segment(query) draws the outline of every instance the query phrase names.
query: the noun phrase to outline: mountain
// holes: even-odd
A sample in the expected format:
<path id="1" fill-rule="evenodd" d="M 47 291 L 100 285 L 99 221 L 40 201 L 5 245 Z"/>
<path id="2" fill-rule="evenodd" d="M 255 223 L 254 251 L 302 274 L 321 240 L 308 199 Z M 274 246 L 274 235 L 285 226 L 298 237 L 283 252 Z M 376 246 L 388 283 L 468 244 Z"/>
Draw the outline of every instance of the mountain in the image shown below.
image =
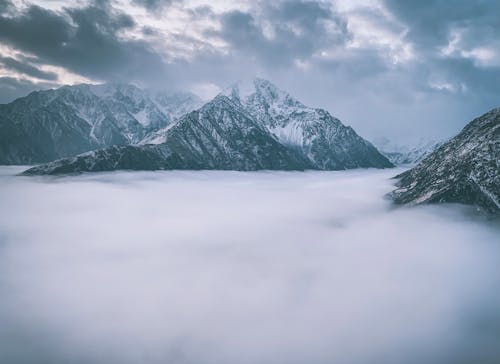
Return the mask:
<path id="1" fill-rule="evenodd" d="M 473 120 L 455 137 L 440 147 L 412 169 L 396 176 L 399 180 L 397 189 L 390 194 L 396 203 L 413 205 L 417 204 L 445 202 L 469 204 L 487 212 L 496 214 L 500 214 L 500 108 L 497 108 Z"/>
<path id="2" fill-rule="evenodd" d="M 392 142 L 388 139 L 384 137 L 373 140 L 373 143 L 381 153 L 389 159 L 394 165 L 414 165 L 418 163 L 434 151 L 438 149 L 445 141 L 427 140 L 419 140 L 416 144 L 410 145 L 401 145 Z"/>
<path id="3" fill-rule="evenodd" d="M 88 151 L 115 145 L 125 145 L 139 142 L 148 135 L 168 125 L 183 114 L 200 106 L 201 102 L 196 96 L 189 94 L 169 94 L 148 92 L 131 85 L 119 84 L 97 85 L 82 84 L 74 86 L 66 86 L 51 90 L 34 92 L 9 104 L 0 105 L 0 164 L 27 164 L 51 161 L 63 157 L 72 156 Z"/>
<path id="4" fill-rule="evenodd" d="M 245 99 L 233 89 L 229 95 L 221 94 L 199 109 L 184 116 L 160 130 L 148 135 L 137 145 L 132 148 L 115 147 L 110 151 L 101 151 L 58 161 L 30 169 L 26 174 L 54 174 L 72 172 L 125 169 L 147 169 L 157 165 L 159 169 L 171 167 L 162 163 L 162 158 L 175 158 L 178 162 L 175 168 L 183 169 L 286 170 L 318 169 L 325 170 L 335 170 L 362 167 L 373 167 L 377 168 L 392 167 L 392 164 L 369 143 L 357 135 L 352 128 L 347 127 L 324 110 L 308 108 L 284 92 L 279 90 L 268 81 L 256 79 L 254 83 L 254 91 Z M 117 157 L 122 153 L 126 154 L 126 161 Z M 144 165 L 140 162 L 146 154 Z M 131 155 L 137 153 L 137 159 Z"/>
<path id="5" fill-rule="evenodd" d="M 241 83 L 236 84 L 224 91 L 227 96 L 239 103 L 281 143 L 305 156 L 316 169 L 333 170 L 373 167 L 384 168 L 393 166 L 373 145 L 359 136 L 351 127 L 343 125 L 340 120 L 332 116 L 325 110 L 306 106 L 286 92 L 279 89 L 269 81 L 257 78 L 250 85 Z"/>
<path id="6" fill-rule="evenodd" d="M 122 169 L 145 170 L 170 169 L 207 169 L 230 170 L 259 170 L 263 169 L 280 170 L 300 170 L 311 167 L 307 162 L 274 139 L 272 135 L 251 117 L 241 106 L 223 95 L 219 95 L 200 109 L 185 115 L 167 130 L 165 143 L 136 146 L 115 146 L 102 150 L 89 152 L 76 157 L 63 159 L 32 168 L 23 173 L 24 175 L 73 173 L 87 171 L 108 171 Z"/>

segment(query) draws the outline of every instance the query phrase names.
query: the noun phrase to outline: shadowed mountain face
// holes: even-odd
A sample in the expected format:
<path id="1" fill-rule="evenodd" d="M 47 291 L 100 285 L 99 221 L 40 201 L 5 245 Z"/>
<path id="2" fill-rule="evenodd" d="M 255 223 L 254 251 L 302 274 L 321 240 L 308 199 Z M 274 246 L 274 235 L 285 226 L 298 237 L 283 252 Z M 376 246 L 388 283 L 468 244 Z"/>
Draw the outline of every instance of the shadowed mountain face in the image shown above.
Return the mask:
<path id="1" fill-rule="evenodd" d="M 392 167 L 391 163 L 368 142 L 357 135 L 352 128 L 347 127 L 324 110 L 308 108 L 267 81 L 258 79 L 254 81 L 253 91 L 244 101 L 234 88 L 229 96 L 221 94 L 198 110 L 187 114 L 163 129 L 147 136 L 137 147 L 115 147 L 111 149 L 60 160 L 28 170 L 24 174 L 56 174 L 89 171 L 128 169 L 138 170 L 153 169 L 211 169 L 234 170 L 301 170 L 306 169 L 337 170 L 361 167 L 372 167 L 379 168 Z"/>
<path id="2" fill-rule="evenodd" d="M 137 143 L 150 133 L 166 126 L 185 113 L 193 110 L 201 105 L 201 101 L 193 94 L 152 94 L 131 85 L 83 85 L 67 86 L 54 90 L 36 92 L 5 105 L 0 105 L 0 164 L 26 164 L 53 161 L 58 158 L 72 156 L 85 152 L 110 146 Z"/>
<path id="3" fill-rule="evenodd" d="M 460 203 L 473 205 L 484 211 L 496 214 L 500 214 L 500 108 L 497 108 L 472 121 L 459 134 L 426 158 L 414 168 L 397 176 L 400 180 L 398 184 L 399 188 L 392 192 L 391 196 L 396 203 L 413 205 L 417 204 L 443 202 Z"/>

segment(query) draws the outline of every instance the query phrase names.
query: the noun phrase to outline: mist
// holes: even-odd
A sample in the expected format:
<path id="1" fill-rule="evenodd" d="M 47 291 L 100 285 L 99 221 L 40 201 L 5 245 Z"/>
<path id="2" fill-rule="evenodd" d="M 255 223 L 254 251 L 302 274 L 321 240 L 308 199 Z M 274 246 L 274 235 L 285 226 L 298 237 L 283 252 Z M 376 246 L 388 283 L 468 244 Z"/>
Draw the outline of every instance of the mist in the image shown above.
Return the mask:
<path id="1" fill-rule="evenodd" d="M 208 363 L 212 364 L 299 363 L 410 363 L 498 363 L 500 359 L 500 225 L 472 216 L 467 208 L 452 205 L 396 208 L 383 196 L 393 188 L 395 170 L 358 170 L 346 172 L 120 172 L 64 177 L 27 178 L 15 176 L 22 168 L 0 167 L 0 363 Z"/>

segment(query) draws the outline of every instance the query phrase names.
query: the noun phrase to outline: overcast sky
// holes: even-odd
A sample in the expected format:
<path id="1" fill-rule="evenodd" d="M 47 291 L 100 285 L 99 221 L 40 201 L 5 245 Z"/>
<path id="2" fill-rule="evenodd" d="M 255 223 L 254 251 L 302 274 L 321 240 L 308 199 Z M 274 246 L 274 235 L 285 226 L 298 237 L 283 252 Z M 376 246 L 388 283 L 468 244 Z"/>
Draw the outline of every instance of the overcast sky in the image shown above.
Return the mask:
<path id="1" fill-rule="evenodd" d="M 33 90 L 83 82 L 99 83 L 112 81 L 129 82 L 142 87 L 168 89 L 189 89 L 204 98 L 213 97 L 219 90 L 235 81 L 256 76 L 267 78 L 311 106 L 323 107 L 368 138 L 386 136 L 392 139 L 441 138 L 451 136 L 474 117 L 500 105 L 500 0 L 425 0 L 413 1 L 385 0 L 291 1 L 163 0 L 64 1 L 56 0 L 20 1 L 0 0 L 0 102 L 8 102 Z"/>

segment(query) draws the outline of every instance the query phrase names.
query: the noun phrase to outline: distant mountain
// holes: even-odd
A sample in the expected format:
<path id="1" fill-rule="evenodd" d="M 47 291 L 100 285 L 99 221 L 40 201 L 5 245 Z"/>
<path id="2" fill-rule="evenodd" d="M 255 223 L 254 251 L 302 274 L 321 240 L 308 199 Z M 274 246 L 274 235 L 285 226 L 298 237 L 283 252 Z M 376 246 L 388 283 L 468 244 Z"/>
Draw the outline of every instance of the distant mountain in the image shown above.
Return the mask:
<path id="1" fill-rule="evenodd" d="M 201 105 L 201 100 L 192 94 L 169 94 L 148 92 L 131 85 L 120 84 L 98 85 L 81 84 L 74 86 L 65 86 L 58 89 L 34 92 L 9 104 L 0 105 L 0 164 L 27 164 L 50 161 L 63 157 L 72 156 L 88 151 L 115 145 L 123 145 L 137 143 L 149 134 L 166 126 L 185 113 L 193 110 Z"/>
<path id="2" fill-rule="evenodd" d="M 413 205 L 418 204 L 445 202 L 460 203 L 474 205 L 488 213 L 500 214 L 500 108 L 497 108 L 472 121 L 455 137 L 440 147 L 412 169 L 397 176 L 399 178 L 398 189 L 392 192 L 391 196 L 396 203 Z"/>
<path id="3" fill-rule="evenodd" d="M 445 141 L 427 140 L 421 140 L 414 144 L 404 145 L 394 143 L 386 138 L 378 138 L 372 141 L 373 143 L 381 153 L 389 159 L 394 165 L 414 165 L 418 163 L 446 142 Z"/>
<path id="4" fill-rule="evenodd" d="M 375 147 L 357 135 L 352 128 L 347 127 L 324 110 L 308 108 L 267 81 L 256 78 L 253 91 L 245 99 L 233 88 L 229 95 L 221 94 L 198 110 L 187 114 L 164 128 L 145 137 L 136 147 L 115 147 L 111 150 L 85 154 L 75 158 L 65 159 L 30 169 L 26 174 L 53 174 L 73 172 L 125 169 L 170 169 L 175 158 L 177 169 L 292 170 L 314 169 L 335 170 L 362 167 L 384 168 L 393 166 Z M 123 152 L 124 158 L 119 157 Z"/>

